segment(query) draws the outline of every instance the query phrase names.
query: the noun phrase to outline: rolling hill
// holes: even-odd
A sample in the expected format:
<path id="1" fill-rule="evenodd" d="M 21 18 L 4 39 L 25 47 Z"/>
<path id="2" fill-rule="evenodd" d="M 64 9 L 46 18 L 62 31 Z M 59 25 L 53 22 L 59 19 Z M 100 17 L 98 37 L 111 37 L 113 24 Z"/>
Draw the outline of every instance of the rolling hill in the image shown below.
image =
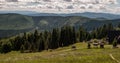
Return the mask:
<path id="1" fill-rule="evenodd" d="M 25 29 L 32 28 L 34 24 L 32 18 L 30 17 L 18 14 L 1 14 L 0 17 L 0 29 L 3 30 L 12 30 L 10 29 L 15 30 Z"/>
<path id="2" fill-rule="evenodd" d="M 26 32 L 32 29 L 34 25 L 34 22 L 31 17 L 18 14 L 0 14 L 0 37 L 7 37 L 15 35 L 21 33 Z"/>
<path id="3" fill-rule="evenodd" d="M 35 27 L 36 25 L 39 29 L 40 30 L 50 30 L 56 27 L 59 27 L 57 28 L 64 26 L 64 25 L 68 25 L 75 26 L 77 29 L 79 26 L 83 26 L 84 27 L 89 31 L 95 28 L 102 26 L 103 24 L 112 23 L 115 27 L 120 21 L 120 19 L 116 19 L 112 20 L 103 19 L 97 18 L 99 19 L 95 18 L 97 19 L 85 17 L 79 16 L 65 16 L 67 17 L 59 16 L 33 16 L 33 19 L 35 23 Z"/>
<path id="4" fill-rule="evenodd" d="M 7 37 L 21 33 L 31 31 L 37 28 L 42 31 L 45 30 L 50 30 L 54 28 L 59 27 L 57 28 L 64 26 L 64 25 L 68 25 L 75 26 L 77 29 L 80 25 L 84 27 L 89 31 L 96 27 L 98 27 L 104 24 L 110 23 L 114 23 L 113 24 L 115 27 L 120 21 L 120 19 L 115 19 L 111 20 L 100 18 L 92 18 L 80 16 L 32 16 L 17 14 L 10 13 L 6 14 L 0 14 L 0 37 Z"/>

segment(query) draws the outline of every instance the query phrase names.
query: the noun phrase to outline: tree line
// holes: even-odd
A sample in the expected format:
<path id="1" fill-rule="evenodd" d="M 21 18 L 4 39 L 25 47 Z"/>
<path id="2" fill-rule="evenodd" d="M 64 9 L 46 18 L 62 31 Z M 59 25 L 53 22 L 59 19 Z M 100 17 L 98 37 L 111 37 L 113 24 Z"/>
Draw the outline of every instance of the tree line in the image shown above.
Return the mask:
<path id="1" fill-rule="evenodd" d="M 75 27 L 73 26 L 64 26 L 60 28 L 55 28 L 51 31 L 44 30 L 46 31 L 41 32 L 37 30 L 36 30 L 33 32 L 29 33 L 25 33 L 21 35 L 15 36 L 17 37 L 7 39 L 7 41 L 3 42 L 5 41 L 1 41 L 0 44 L 0 52 L 2 53 L 6 53 L 12 51 L 20 51 L 21 53 L 34 52 L 39 52 L 45 50 L 56 49 L 60 47 L 63 47 L 71 45 L 77 42 L 90 41 L 88 40 L 95 39 L 99 39 L 106 38 L 107 36 L 108 31 L 113 30 L 115 30 L 114 26 L 110 23 L 108 24 L 104 24 L 103 26 L 96 28 L 95 29 L 91 31 L 87 31 L 84 27 L 80 26 L 79 25 L 79 29 L 75 29 Z M 118 28 L 120 28 L 120 25 L 118 25 Z"/>

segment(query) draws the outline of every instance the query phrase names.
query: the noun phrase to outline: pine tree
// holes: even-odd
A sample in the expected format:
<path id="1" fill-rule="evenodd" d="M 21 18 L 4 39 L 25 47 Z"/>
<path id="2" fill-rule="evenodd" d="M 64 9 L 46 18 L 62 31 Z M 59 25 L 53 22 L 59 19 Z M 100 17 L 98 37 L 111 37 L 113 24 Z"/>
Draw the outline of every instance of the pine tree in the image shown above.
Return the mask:
<path id="1" fill-rule="evenodd" d="M 118 25 L 118 28 L 120 28 L 120 22 Z"/>
<path id="2" fill-rule="evenodd" d="M 59 47 L 59 29 L 55 28 L 57 29 L 53 29 L 52 34 L 51 44 L 51 46 L 52 44 L 51 49 L 55 49 Z"/>
<path id="3" fill-rule="evenodd" d="M 91 33 L 91 37 L 92 39 L 96 39 L 98 35 L 97 36 L 97 31 L 95 30 L 94 29 Z"/>
<path id="4" fill-rule="evenodd" d="M 72 33 L 71 28 L 70 26 L 66 26 L 65 37 L 66 40 L 65 41 L 66 46 L 70 45 L 71 43 L 72 45 L 71 38 L 71 31 Z"/>
<path id="5" fill-rule="evenodd" d="M 117 39 L 115 37 L 113 43 L 113 48 L 116 48 L 117 46 Z"/>
<path id="6" fill-rule="evenodd" d="M 37 42 L 38 46 L 38 51 L 46 50 L 45 49 L 45 41 L 44 34 L 42 33 L 40 33 L 40 36 L 38 44 Z"/>
<path id="7" fill-rule="evenodd" d="M 77 42 L 77 38 L 76 34 L 75 27 L 73 27 L 72 34 L 72 39 L 73 37 L 72 41 L 73 43 L 71 44 L 73 44 Z"/>
<path id="8" fill-rule="evenodd" d="M 79 41 L 82 42 L 86 39 L 86 31 L 81 25 L 79 29 L 79 35 L 80 33 L 79 37 Z"/>
<path id="9" fill-rule="evenodd" d="M 49 46 L 50 40 L 49 40 L 51 36 L 51 33 L 47 31 L 44 31 L 44 38 L 45 44 L 44 42 L 45 50 L 48 50 L 49 48 Z"/>
<path id="10" fill-rule="evenodd" d="M 34 35 L 35 34 L 32 33 L 28 34 L 28 41 L 29 43 L 33 43 L 34 41 Z"/>
<path id="11" fill-rule="evenodd" d="M 65 35 L 64 37 L 65 33 L 64 27 L 61 27 L 60 35 L 59 46 L 59 47 L 63 47 L 64 45 L 65 39 Z"/>
<path id="12" fill-rule="evenodd" d="M 36 45 L 34 43 L 30 43 L 32 44 L 29 46 L 29 51 L 32 52 L 36 52 L 37 50 L 36 49 Z"/>
<path id="13" fill-rule="evenodd" d="M 108 23 L 107 27 L 107 31 L 115 30 L 114 29 L 114 27 L 112 23 Z"/>
<path id="14" fill-rule="evenodd" d="M 91 40 L 91 38 L 92 38 L 90 33 L 87 33 L 86 40 L 87 41 Z"/>
<path id="15" fill-rule="evenodd" d="M 20 49 L 20 52 L 23 53 L 24 53 L 25 49 L 24 45 L 22 45 Z"/>
<path id="16" fill-rule="evenodd" d="M 20 50 L 21 45 L 23 44 L 25 40 L 24 41 L 24 37 L 16 36 L 18 37 L 14 37 L 16 38 L 10 40 L 10 41 L 12 45 L 12 49 L 16 51 Z"/>
<path id="17" fill-rule="evenodd" d="M 80 36 L 79 31 L 76 31 L 76 41 L 79 42 L 79 40 Z"/>
<path id="18" fill-rule="evenodd" d="M 31 44 L 27 41 L 26 40 L 24 44 L 25 50 L 29 50 L 29 48 Z"/>
<path id="19" fill-rule="evenodd" d="M 35 30 L 34 35 L 34 41 L 36 44 L 39 40 L 39 34 L 38 30 Z"/>

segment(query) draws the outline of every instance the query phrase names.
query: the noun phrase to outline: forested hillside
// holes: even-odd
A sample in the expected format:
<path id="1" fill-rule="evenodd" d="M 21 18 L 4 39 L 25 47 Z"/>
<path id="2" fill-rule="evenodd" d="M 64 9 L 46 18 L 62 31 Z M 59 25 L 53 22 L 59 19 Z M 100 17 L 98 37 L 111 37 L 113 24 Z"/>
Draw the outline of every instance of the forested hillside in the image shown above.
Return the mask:
<path id="1" fill-rule="evenodd" d="M 115 27 L 110 23 L 109 24 L 105 24 L 102 26 L 95 29 L 90 32 L 86 30 L 81 25 L 78 29 L 78 30 L 74 28 L 76 27 L 72 26 L 64 26 L 60 28 L 55 28 L 51 30 L 53 31 L 46 31 L 48 30 L 41 32 L 37 30 L 36 30 L 32 33 L 25 33 L 21 35 L 17 35 L 17 36 L 6 39 L 1 40 L 0 45 L 0 49 L 1 53 L 6 53 L 12 50 L 15 51 L 21 51 L 21 53 L 28 52 L 39 52 L 44 50 L 55 49 L 60 48 L 58 47 L 63 47 L 71 45 L 76 43 L 77 42 L 90 41 L 88 40 L 95 39 L 104 39 L 104 41 L 107 41 L 108 36 L 108 32 L 111 31 L 119 30 L 120 28 L 120 24 Z M 112 42 L 109 42 L 110 45 L 113 41 L 112 39 Z M 116 37 L 112 37 L 115 38 L 117 41 Z"/>
<path id="2" fill-rule="evenodd" d="M 34 24 L 34 23 L 32 18 L 27 16 L 16 14 L 0 14 L 0 30 L 18 30 L 32 28 Z"/>
<path id="3" fill-rule="evenodd" d="M 58 28 L 59 28 L 66 25 L 73 26 L 74 26 L 77 30 L 79 26 L 83 26 L 86 30 L 87 28 L 87 31 L 90 31 L 94 29 L 103 25 L 104 24 L 112 23 L 115 27 L 120 21 L 120 19 L 110 20 L 99 18 L 93 19 L 95 18 L 91 18 L 79 16 L 29 16 L 17 14 L 0 14 L 0 37 L 7 37 L 19 34 L 19 33 L 28 32 L 33 30 L 37 28 L 38 30 L 42 31 L 46 30 L 50 30 L 51 31 L 52 29 L 57 27 Z"/>

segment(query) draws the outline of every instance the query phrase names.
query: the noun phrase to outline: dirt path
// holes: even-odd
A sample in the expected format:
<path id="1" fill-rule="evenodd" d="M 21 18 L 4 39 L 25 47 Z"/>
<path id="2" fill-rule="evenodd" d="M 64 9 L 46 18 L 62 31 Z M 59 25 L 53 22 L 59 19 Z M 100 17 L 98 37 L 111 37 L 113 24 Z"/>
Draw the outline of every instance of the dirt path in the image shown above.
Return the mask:
<path id="1" fill-rule="evenodd" d="M 112 54 L 109 54 L 109 55 L 111 58 L 112 59 L 118 63 L 120 63 L 117 59 L 114 58 Z"/>

